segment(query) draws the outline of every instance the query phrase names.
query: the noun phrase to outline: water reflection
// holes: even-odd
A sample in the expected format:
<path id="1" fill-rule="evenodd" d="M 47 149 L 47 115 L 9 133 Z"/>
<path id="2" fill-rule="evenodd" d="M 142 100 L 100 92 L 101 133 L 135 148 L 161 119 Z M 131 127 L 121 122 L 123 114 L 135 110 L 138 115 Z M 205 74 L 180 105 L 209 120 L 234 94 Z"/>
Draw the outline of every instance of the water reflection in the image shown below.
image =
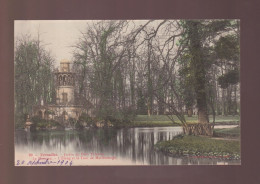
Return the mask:
<path id="1" fill-rule="evenodd" d="M 170 140 L 175 136 L 181 133 L 182 129 L 179 127 L 154 127 L 152 128 L 145 128 L 115 129 L 104 129 L 77 131 L 66 131 L 38 132 L 28 133 L 21 131 L 17 131 L 15 135 L 15 154 L 18 155 L 22 153 L 55 153 L 59 154 L 70 153 L 101 153 L 105 155 L 114 156 L 120 161 L 120 164 L 133 165 L 182 165 L 213 164 L 238 164 L 238 161 L 228 162 L 214 159 L 198 158 L 174 158 L 154 150 L 154 145 L 159 141 Z M 113 162 L 117 165 L 119 162 Z"/>

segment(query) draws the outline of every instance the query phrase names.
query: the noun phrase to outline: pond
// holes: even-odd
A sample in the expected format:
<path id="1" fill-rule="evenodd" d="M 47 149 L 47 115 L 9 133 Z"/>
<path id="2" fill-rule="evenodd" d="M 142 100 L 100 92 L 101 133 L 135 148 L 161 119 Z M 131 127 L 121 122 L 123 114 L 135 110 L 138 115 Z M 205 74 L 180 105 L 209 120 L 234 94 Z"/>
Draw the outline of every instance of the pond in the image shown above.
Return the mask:
<path id="1" fill-rule="evenodd" d="M 104 129 L 88 129 L 81 131 L 72 130 L 68 131 L 41 131 L 28 133 L 24 131 L 16 131 L 15 136 L 15 165 L 21 165 L 20 161 L 24 161 L 24 166 L 29 165 L 37 165 L 30 162 L 39 159 L 47 159 L 52 162 L 48 164 L 50 165 L 60 164 L 62 160 L 67 161 L 72 165 L 196 165 L 241 164 L 238 160 L 230 161 L 208 158 L 204 158 L 184 157 L 180 158 L 168 156 L 160 152 L 154 150 L 154 145 L 159 141 L 170 140 L 175 136 L 182 133 L 182 127 L 150 127 L 148 128 L 138 128 L 116 129 L 112 128 Z"/>

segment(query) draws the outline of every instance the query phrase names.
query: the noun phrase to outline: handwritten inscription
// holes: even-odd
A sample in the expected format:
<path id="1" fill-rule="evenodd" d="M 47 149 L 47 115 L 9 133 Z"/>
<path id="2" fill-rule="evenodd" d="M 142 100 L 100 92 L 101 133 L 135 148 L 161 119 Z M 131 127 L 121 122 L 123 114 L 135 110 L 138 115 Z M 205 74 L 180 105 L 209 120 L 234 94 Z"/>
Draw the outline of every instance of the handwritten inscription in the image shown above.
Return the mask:
<path id="1" fill-rule="evenodd" d="M 41 153 L 37 154 L 33 153 L 30 153 L 23 157 L 16 160 L 15 165 L 18 166 L 71 166 L 76 162 L 81 160 L 88 161 L 99 160 L 103 159 L 108 160 L 116 160 L 116 156 L 109 156 L 105 155 L 102 153 L 86 153 L 80 152 L 82 153 L 65 153 L 61 154 L 53 153 Z"/>
<path id="2" fill-rule="evenodd" d="M 33 166 L 42 165 L 52 165 L 63 166 L 61 165 L 67 166 L 65 165 L 70 166 L 72 166 L 72 161 L 59 160 L 57 162 L 48 160 L 49 159 L 43 160 L 44 159 L 40 159 L 36 161 L 28 161 L 27 163 L 23 160 L 17 160 L 16 165 L 19 166 L 19 165 L 23 166 L 28 165 L 26 166 L 31 166 L 35 165 Z"/>

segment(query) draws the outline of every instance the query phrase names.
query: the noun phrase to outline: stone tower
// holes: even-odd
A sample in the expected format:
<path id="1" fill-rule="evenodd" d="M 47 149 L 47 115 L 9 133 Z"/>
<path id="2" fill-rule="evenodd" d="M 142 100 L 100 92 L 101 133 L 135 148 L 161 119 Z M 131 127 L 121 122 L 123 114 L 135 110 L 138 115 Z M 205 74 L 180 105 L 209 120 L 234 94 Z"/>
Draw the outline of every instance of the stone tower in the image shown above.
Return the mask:
<path id="1" fill-rule="evenodd" d="M 89 107 L 77 104 L 76 103 L 74 99 L 75 79 L 75 75 L 76 74 L 71 71 L 71 66 L 72 64 L 67 60 L 64 60 L 60 61 L 60 66 L 59 71 L 55 72 L 56 86 L 56 103 L 54 104 L 49 104 L 34 106 L 33 111 L 33 115 L 35 116 L 39 116 L 44 119 L 52 119 L 57 121 L 64 125 L 66 127 L 68 127 L 73 126 L 67 121 L 71 118 L 78 119 L 83 112 L 88 114 L 92 117 L 92 111 L 91 107 Z"/>
<path id="2" fill-rule="evenodd" d="M 74 105 L 74 83 L 75 85 L 74 78 L 74 74 L 75 73 L 71 72 L 70 66 L 71 64 L 70 62 L 66 60 L 62 60 L 60 63 L 60 67 L 59 72 L 56 72 L 56 79 L 57 83 L 56 94 L 56 104 L 59 105 Z"/>

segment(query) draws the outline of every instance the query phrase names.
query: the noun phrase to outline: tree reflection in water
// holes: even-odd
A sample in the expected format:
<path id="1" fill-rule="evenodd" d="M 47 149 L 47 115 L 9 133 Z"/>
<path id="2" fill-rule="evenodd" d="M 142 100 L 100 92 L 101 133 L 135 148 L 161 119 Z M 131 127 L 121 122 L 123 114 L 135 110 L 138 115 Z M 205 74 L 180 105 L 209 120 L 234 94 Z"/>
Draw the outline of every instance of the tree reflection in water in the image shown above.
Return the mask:
<path id="1" fill-rule="evenodd" d="M 33 153 L 35 152 L 42 153 L 46 152 L 57 153 L 102 153 L 105 155 L 111 155 L 126 161 L 127 164 L 150 165 L 185 165 L 189 164 L 193 165 L 202 164 L 215 164 L 221 163 L 216 159 L 198 158 L 176 158 L 168 156 L 160 152 L 154 151 L 154 145 L 159 141 L 170 140 L 175 136 L 181 133 L 182 129 L 179 127 L 154 127 L 152 128 L 140 128 L 118 129 L 109 128 L 107 129 L 90 129 L 82 131 L 45 131 L 28 133 L 21 131 L 16 131 L 15 138 L 15 150 L 17 153 L 27 150 L 25 151 Z M 225 164 L 227 162 L 220 162 Z"/>

